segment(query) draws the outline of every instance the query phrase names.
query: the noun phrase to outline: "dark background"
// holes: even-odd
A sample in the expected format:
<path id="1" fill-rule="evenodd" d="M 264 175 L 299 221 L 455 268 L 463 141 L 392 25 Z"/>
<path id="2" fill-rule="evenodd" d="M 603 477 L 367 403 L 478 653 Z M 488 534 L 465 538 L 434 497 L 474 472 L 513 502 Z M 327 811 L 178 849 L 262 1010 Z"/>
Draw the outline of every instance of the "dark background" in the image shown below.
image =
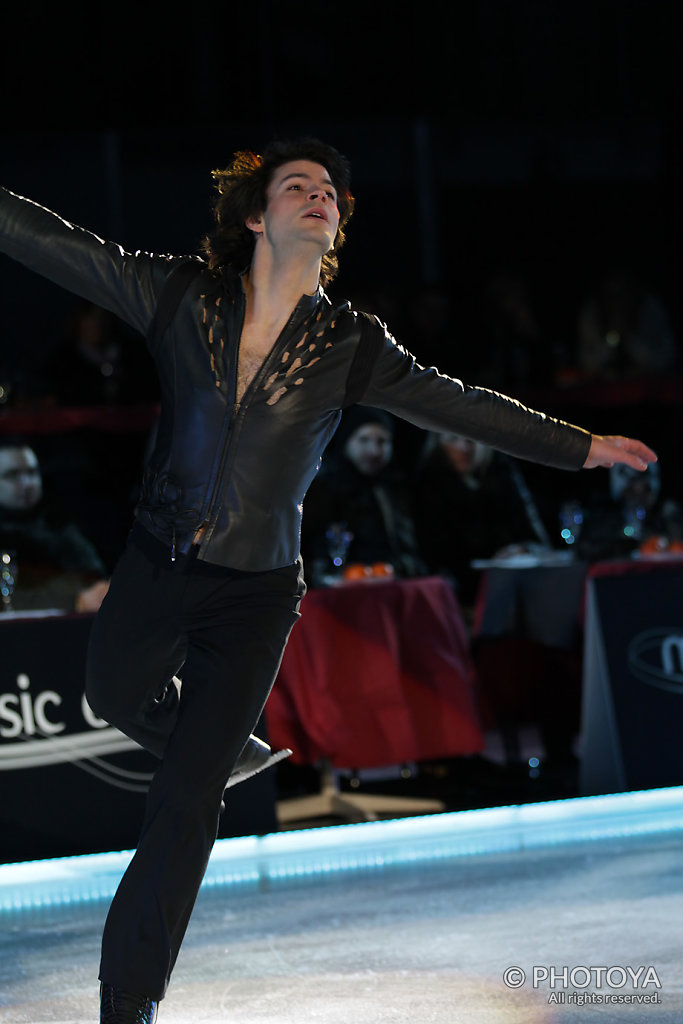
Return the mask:
<path id="1" fill-rule="evenodd" d="M 3 183 L 128 246 L 167 250 L 195 248 L 209 222 L 210 168 L 226 164 L 235 148 L 260 148 L 272 134 L 319 133 L 351 157 L 358 205 L 338 286 L 378 288 L 417 278 L 455 286 L 474 284 L 494 265 L 516 260 L 573 297 L 615 253 L 636 263 L 678 308 L 682 103 L 680 46 L 683 6 L 678 0 L 484 0 L 456 4 L 435 2 L 402 8 L 382 2 L 333 6 L 305 1 L 292 5 L 261 0 L 242 5 L 201 1 L 175 10 L 158 3 L 106 4 L 94 0 L 83 13 L 69 14 L 69 5 L 17 4 L 2 16 L 0 178 Z"/>
<path id="2" fill-rule="evenodd" d="M 318 134 L 347 154 L 352 162 L 357 208 L 333 293 L 379 313 L 420 358 L 422 340 L 409 336 L 413 307 L 427 288 L 436 287 L 449 296 L 455 369 L 476 344 L 476 306 L 485 280 L 499 267 L 519 268 L 528 278 L 548 336 L 571 357 L 578 305 L 603 271 L 618 260 L 663 300 L 683 338 L 680 290 L 681 180 L 683 165 L 682 101 L 680 45 L 683 7 L 679 0 L 482 0 L 456 4 L 434 2 L 401 8 L 384 2 L 336 5 L 258 0 L 242 5 L 201 0 L 178 8 L 147 2 L 119 5 L 94 1 L 77 15 L 62 4 L 14 4 L 2 15 L 0 182 L 125 247 L 165 252 L 195 251 L 210 223 L 211 169 L 226 164 L 236 148 L 261 148 L 272 135 Z M 71 297 L 4 259 L 0 265 L 0 360 L 23 373 L 59 336 Z M 654 407 L 645 416 L 615 415 L 610 432 L 645 428 L 645 440 L 667 446 L 677 409 Z M 543 395 L 547 411 L 567 416 L 567 394 Z M 588 428 L 604 429 L 603 416 L 588 409 Z"/>

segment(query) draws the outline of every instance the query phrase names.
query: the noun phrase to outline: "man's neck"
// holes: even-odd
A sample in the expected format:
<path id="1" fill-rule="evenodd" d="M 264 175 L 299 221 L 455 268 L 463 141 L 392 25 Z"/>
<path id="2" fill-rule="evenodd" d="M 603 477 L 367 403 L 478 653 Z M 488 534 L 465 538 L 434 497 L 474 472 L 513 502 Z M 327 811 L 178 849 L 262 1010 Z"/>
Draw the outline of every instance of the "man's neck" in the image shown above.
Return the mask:
<path id="1" fill-rule="evenodd" d="M 280 267 L 273 258 L 263 259 L 255 252 L 251 267 L 245 279 L 245 287 L 247 303 L 247 321 L 263 325 L 273 325 L 289 317 L 303 295 L 313 295 L 318 290 L 320 271 L 320 260 L 309 263 L 290 261 Z"/>

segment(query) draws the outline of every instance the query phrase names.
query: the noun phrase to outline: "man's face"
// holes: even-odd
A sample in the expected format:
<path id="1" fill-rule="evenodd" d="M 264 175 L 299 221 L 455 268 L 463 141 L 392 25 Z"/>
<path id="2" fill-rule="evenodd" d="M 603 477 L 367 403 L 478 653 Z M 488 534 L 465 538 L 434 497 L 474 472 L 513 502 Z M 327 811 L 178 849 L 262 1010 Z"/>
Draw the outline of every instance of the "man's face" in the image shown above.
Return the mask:
<path id="1" fill-rule="evenodd" d="M 370 476 L 374 476 L 387 466 L 391 459 L 393 450 L 393 442 L 391 434 L 386 428 L 379 424 L 369 423 L 356 429 L 347 440 L 344 449 L 344 454 L 360 473 Z"/>
<path id="2" fill-rule="evenodd" d="M 38 504 L 42 497 L 42 479 L 37 457 L 30 447 L 0 449 L 0 507 L 13 510 L 30 510 Z"/>
<path id="3" fill-rule="evenodd" d="M 451 465 L 459 473 L 465 475 L 475 470 L 481 461 L 483 450 L 481 445 L 469 439 L 458 435 L 450 434 L 441 436 L 441 444 Z"/>
<path id="4" fill-rule="evenodd" d="M 313 244 L 322 256 L 332 248 L 337 234 L 340 216 L 337 204 L 337 194 L 327 171 L 322 165 L 306 160 L 294 160 L 286 163 L 277 168 L 267 189 L 267 207 L 261 216 L 247 221 L 247 226 L 264 236 L 273 246 L 279 243 L 290 245 L 294 240 Z"/>

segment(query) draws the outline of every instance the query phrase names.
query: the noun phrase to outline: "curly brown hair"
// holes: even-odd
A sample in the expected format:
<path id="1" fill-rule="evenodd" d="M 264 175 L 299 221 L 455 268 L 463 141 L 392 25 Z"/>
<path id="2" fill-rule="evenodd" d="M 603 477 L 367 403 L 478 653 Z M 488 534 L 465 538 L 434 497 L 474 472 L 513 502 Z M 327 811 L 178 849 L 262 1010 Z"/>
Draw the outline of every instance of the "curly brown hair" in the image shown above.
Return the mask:
<path id="1" fill-rule="evenodd" d="M 216 228 L 204 238 L 202 246 L 212 270 L 230 266 L 242 272 L 251 262 L 255 241 L 253 233 L 245 224 L 249 217 L 258 217 L 266 208 L 268 187 L 278 167 L 293 160 L 303 159 L 312 161 L 325 167 L 336 190 L 340 218 L 338 230 L 332 249 L 321 258 L 321 282 L 324 287 L 332 281 L 338 272 L 338 253 L 345 240 L 344 229 L 353 212 L 355 201 L 350 191 L 350 168 L 347 159 L 331 146 L 312 137 L 289 141 L 273 141 L 264 149 L 263 156 L 250 151 L 239 151 L 226 169 L 212 171 L 218 194 L 213 207 Z"/>

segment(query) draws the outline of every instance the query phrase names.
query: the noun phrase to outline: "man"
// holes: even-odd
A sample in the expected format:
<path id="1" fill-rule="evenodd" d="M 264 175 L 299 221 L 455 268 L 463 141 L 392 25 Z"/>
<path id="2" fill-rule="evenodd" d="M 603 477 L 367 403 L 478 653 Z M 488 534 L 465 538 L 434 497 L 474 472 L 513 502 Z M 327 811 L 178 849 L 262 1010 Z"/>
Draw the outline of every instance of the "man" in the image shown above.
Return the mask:
<path id="1" fill-rule="evenodd" d="M 472 568 L 472 562 L 552 545 L 545 523 L 521 473 L 517 462 L 487 446 L 456 434 L 442 434 L 429 437 L 416 477 L 416 518 L 418 539 L 430 570 L 450 577 L 456 584 L 459 602 L 468 619 L 472 618 L 482 571 Z"/>
<path id="2" fill-rule="evenodd" d="M 331 563 L 330 533 L 339 529 L 348 542 L 345 561 L 349 563 L 349 573 L 355 568 L 379 566 L 381 572 L 391 572 L 400 577 L 426 575 L 426 567 L 420 556 L 413 517 L 413 502 L 408 480 L 394 456 L 394 424 L 392 418 L 380 410 L 355 405 L 345 413 L 334 439 L 334 450 L 329 449 L 319 473 L 307 494 L 303 508 L 302 552 L 309 581 L 315 585 L 326 585 L 335 568 Z"/>
<path id="3" fill-rule="evenodd" d="M 322 288 L 334 275 L 345 224 L 353 211 L 346 161 L 333 149 L 316 141 L 271 144 L 262 157 L 240 152 L 226 171 L 218 173 L 217 228 L 205 245 L 208 261 L 191 259 L 186 288 L 169 323 L 150 330 L 165 283 L 180 261 L 139 252 L 129 254 L 19 197 L 0 191 L 0 247 L 11 257 L 110 310 L 149 338 L 160 381 L 162 409 L 156 443 L 146 468 L 134 528 L 93 628 L 86 689 L 93 709 L 161 757 L 150 791 L 139 846 L 113 900 L 104 931 L 101 965 L 101 1022 L 113 1024 L 150 1023 L 165 992 L 213 843 L 225 783 L 266 701 L 303 594 L 299 542 L 302 501 L 349 397 L 404 417 L 426 429 L 464 433 L 520 456 L 571 469 L 623 462 L 642 470 L 656 456 L 640 441 L 596 436 L 529 411 L 514 401 L 420 368 L 377 321 L 362 331 L 363 318 L 345 306 L 333 309 Z M 184 661 L 182 695 L 170 680 Z"/>
<path id="4" fill-rule="evenodd" d="M 5 595 L 12 608 L 19 611 L 51 608 L 69 612 L 97 612 L 108 586 L 104 565 L 93 545 L 55 503 L 44 497 L 42 473 L 37 455 L 31 446 L 20 438 L 0 437 L 0 550 L 11 555 L 18 569 L 17 580 L 12 594 Z"/>

